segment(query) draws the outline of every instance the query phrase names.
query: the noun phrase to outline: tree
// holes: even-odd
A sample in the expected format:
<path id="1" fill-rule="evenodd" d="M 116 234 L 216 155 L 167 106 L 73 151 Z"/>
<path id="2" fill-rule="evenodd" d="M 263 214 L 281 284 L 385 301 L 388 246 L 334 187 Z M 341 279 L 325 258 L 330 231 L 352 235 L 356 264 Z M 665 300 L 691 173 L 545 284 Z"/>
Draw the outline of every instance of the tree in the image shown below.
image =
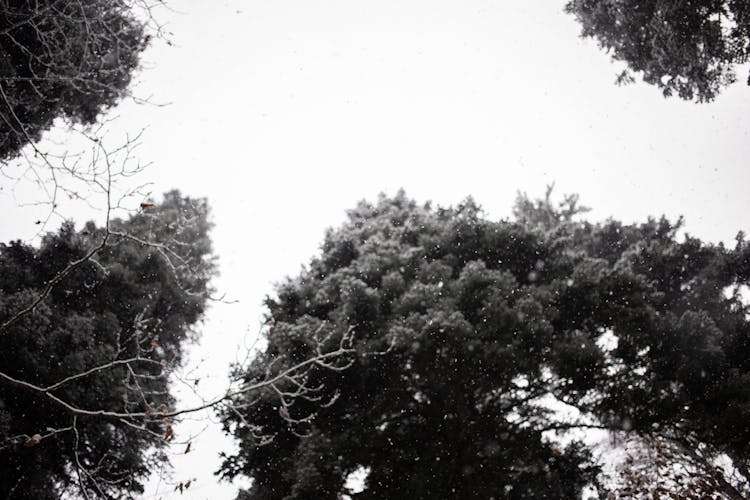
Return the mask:
<path id="1" fill-rule="evenodd" d="M 548 197 L 536 204 L 520 196 L 515 220 L 488 221 L 471 199 L 453 208 L 422 207 L 402 195 L 356 206 L 343 227 L 327 233 L 321 252 L 299 276 L 280 285 L 274 298 L 269 298 L 268 357 L 293 360 L 309 355 L 314 332 L 327 331 L 332 338 L 351 328 L 357 356 L 346 373 L 312 372 L 309 380 L 335 401 L 308 420 L 309 408 L 303 400 L 287 407 L 264 395 L 242 394 L 234 403 L 258 402 L 246 411 L 222 413 L 225 428 L 240 441 L 239 452 L 226 457 L 220 473 L 227 478 L 246 474 L 254 483 L 239 498 L 378 498 L 579 498 L 585 485 L 602 488 L 597 479 L 598 467 L 585 445 L 559 434 L 572 429 L 604 428 L 612 433 L 662 439 L 686 453 L 699 448 L 706 462 L 724 452 L 741 471 L 741 485 L 723 478 L 722 495 L 738 497 L 748 483 L 748 425 L 750 421 L 748 309 L 737 295 L 724 296 L 726 287 L 746 285 L 750 276 L 750 247 L 741 237 L 733 250 L 688 237 L 678 242 L 679 226 L 662 219 L 636 225 L 579 222 L 576 196 L 554 205 Z M 250 435 L 245 419 L 272 428 L 273 440 L 260 443 Z M 362 491 L 348 491 L 345 481 L 353 472 L 366 473 Z M 244 374 L 250 380 L 268 365 L 261 357 Z M 561 416 L 561 406 L 580 411 L 578 418 Z M 290 417 L 286 423 L 275 418 L 281 412 Z"/>
<path id="2" fill-rule="evenodd" d="M 582 26 L 582 36 L 596 39 L 601 47 L 611 53 L 614 59 L 625 62 L 628 68 L 617 77 L 618 84 L 634 82 L 633 73 L 640 73 L 645 82 L 658 87 L 665 96 L 677 95 L 683 99 L 701 102 L 712 101 L 724 87 L 735 81 L 734 65 L 746 63 L 750 54 L 750 3 L 744 0 L 692 1 L 668 0 L 570 0 L 566 6 L 566 12 L 573 14 Z"/>
<path id="3" fill-rule="evenodd" d="M 620 472 L 614 480 L 614 492 L 615 498 L 645 499 L 660 498 L 703 499 L 726 498 L 725 490 L 726 475 L 722 468 L 705 460 L 700 449 L 687 451 L 672 441 L 657 437 L 634 439 L 625 446 L 626 456 L 620 465 Z"/>
<path id="4" fill-rule="evenodd" d="M 169 419 L 121 418 L 116 414 L 163 412 L 174 405 L 166 376 L 181 363 L 184 343 L 196 338 L 195 326 L 204 312 L 214 266 L 209 238 L 208 208 L 205 200 L 187 198 L 171 191 L 159 206 L 148 208 L 125 220 L 111 220 L 107 229 L 89 223 L 79 232 L 68 222 L 56 233 L 45 236 L 38 249 L 18 241 L 0 245 L 0 468 L 4 471 L 0 480 L 0 495 L 4 498 L 56 498 L 76 488 L 81 496 L 115 498 L 142 491 L 141 483 L 156 460 L 162 459 L 159 451 L 169 439 Z"/>
<path id="5" fill-rule="evenodd" d="M 362 467 L 370 471 L 364 490 L 353 498 L 488 498 L 493 495 L 558 498 L 575 496 L 587 482 L 594 481 L 595 467 L 586 465 L 588 456 L 578 445 L 563 448 L 542 440 L 548 410 L 534 403 L 548 383 L 541 368 L 546 352 L 539 348 L 552 332 L 545 307 L 552 300 L 548 290 L 528 285 L 530 273 L 537 272 L 544 247 L 520 226 L 491 224 L 480 219 L 477 206 L 470 201 L 453 210 L 422 207 L 400 195 L 372 206 L 363 203 L 350 213 L 349 224 L 327 235 L 322 254 L 301 276 L 278 287 L 278 298 L 267 301 L 273 326 L 268 333 L 268 353 L 274 357 L 284 353 L 293 358 L 307 355 L 310 332 L 322 328 L 334 334 L 351 327 L 360 356 L 344 374 L 315 373 L 313 385 L 323 385 L 340 398 L 310 421 L 274 426 L 276 440 L 258 448 L 237 416 L 225 412 L 225 424 L 240 440 L 240 453 L 227 459 L 221 472 L 229 477 L 242 473 L 254 478 L 248 498 L 336 498 L 343 493 L 346 475 Z M 272 425 L 277 402 L 268 399 L 255 406 L 243 417 Z M 309 413 L 303 401 L 288 410 L 292 416 Z M 262 359 L 247 374 L 251 377 L 264 366 Z"/>
<path id="6" fill-rule="evenodd" d="M 146 167 L 135 154 L 142 132 L 127 132 L 123 139 L 107 137 L 109 119 L 99 117 L 128 93 L 128 85 L 149 40 L 162 34 L 151 10 L 164 3 L 139 0 L 17 1 L 0 0 L 0 174 L 14 186 L 30 182 L 42 196 L 31 199 L 31 205 L 45 205 L 50 211 L 35 221 L 41 237 L 54 214 L 66 220 L 59 202 L 65 197 L 102 210 L 104 222 L 100 228 L 92 222 L 79 231 L 67 219 L 58 233 L 45 235 L 39 248 L 17 241 L 0 247 L 0 425 L 0 495 L 4 498 L 128 498 L 142 490 L 146 477 L 167 460 L 167 444 L 180 444 L 187 453 L 192 443 L 176 440 L 174 426 L 184 415 L 214 408 L 234 409 L 230 399 L 248 391 L 271 391 L 283 398 L 316 398 L 316 388 L 308 386 L 305 377 L 311 365 L 333 371 L 347 368 L 348 333 L 335 345 L 320 345 L 312 356 L 246 384 L 231 379 L 223 393 L 206 396 L 195 391 L 202 403 L 179 407 L 170 392 L 170 378 L 178 376 L 185 343 L 198 338 L 196 327 L 210 298 L 209 280 L 215 269 L 208 236 L 207 202 L 169 193 L 161 204 L 154 204 L 134 178 Z M 68 121 L 64 141 L 37 141 L 60 119 Z M 116 212 L 141 207 L 125 220 L 114 218 Z M 293 392 L 279 391 L 281 382 L 296 384 Z M 260 440 L 268 438 L 259 427 L 252 431 Z M 191 485 L 187 479 L 176 485 L 181 491 Z"/>
<path id="7" fill-rule="evenodd" d="M 46 235 L 38 248 L 18 241 L 0 245 L 0 469 L 0 497 L 12 499 L 58 498 L 69 495 L 86 498 L 128 498 L 143 490 L 143 481 L 167 461 L 166 445 L 179 444 L 186 453 L 192 443 L 176 440 L 174 426 L 184 415 L 212 408 L 239 411 L 230 400 L 246 392 L 268 391 L 288 401 L 301 397 L 316 401 L 318 390 L 307 383 L 306 375 L 312 366 L 333 371 L 346 370 L 350 334 L 344 334 L 335 345 L 319 343 L 309 357 L 300 359 L 281 370 L 268 371 L 252 381 L 233 379 L 224 391 L 193 406 L 178 406 L 170 391 L 170 378 L 182 364 L 185 344 L 198 339 L 197 327 L 212 292 L 209 281 L 216 269 L 209 236 L 208 206 L 205 200 L 184 197 L 175 191 L 166 194 L 162 203 L 142 202 L 140 211 L 124 220 L 107 217 L 103 228 L 89 222 L 79 231 L 68 221 L 56 233 Z M 260 441 L 269 438 L 259 426 L 250 430 Z M 281 384 L 294 384 L 293 392 L 280 389 Z M 177 484 L 180 490 L 190 486 L 189 480 Z"/>
<path id="8" fill-rule="evenodd" d="M 149 4 L 140 0 L 82 0 L 74 2 L 63 0 L 1 0 L 0 6 L 0 161 L 4 162 L 18 155 L 23 147 L 39 140 L 43 132 L 51 127 L 56 119 L 63 118 L 75 123 L 92 124 L 103 111 L 111 107 L 124 96 L 132 75 L 138 66 L 140 54 L 147 45 L 151 35 L 146 28 L 151 16 Z"/>

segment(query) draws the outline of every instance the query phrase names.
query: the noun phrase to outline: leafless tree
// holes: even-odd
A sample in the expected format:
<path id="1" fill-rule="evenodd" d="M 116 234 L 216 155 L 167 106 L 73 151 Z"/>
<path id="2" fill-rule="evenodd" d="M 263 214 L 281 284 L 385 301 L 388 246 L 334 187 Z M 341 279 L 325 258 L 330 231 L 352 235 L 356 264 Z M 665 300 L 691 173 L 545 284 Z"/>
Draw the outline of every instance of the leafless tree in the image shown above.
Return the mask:
<path id="1" fill-rule="evenodd" d="M 0 0 L 0 175 L 5 179 L 0 188 L 5 191 L 35 187 L 28 203 L 48 207 L 47 215 L 37 221 L 42 230 L 53 214 L 60 214 L 60 203 L 66 199 L 90 202 L 92 195 L 89 186 L 103 177 L 103 171 L 89 169 L 104 164 L 96 157 L 106 151 L 113 154 L 122 149 L 132 152 L 139 143 L 143 130 L 138 130 L 119 138 L 108 137 L 110 117 L 104 118 L 107 112 L 125 98 L 153 105 L 152 99 L 135 96 L 130 86 L 133 75 L 140 70 L 142 51 L 156 40 L 170 43 L 168 33 L 158 20 L 158 11 L 169 7 L 161 0 Z M 110 172 L 113 186 L 124 177 L 132 177 L 146 167 L 129 157 L 124 169 Z M 106 148 L 96 147 L 98 142 L 107 143 Z"/>
<path id="2" fill-rule="evenodd" d="M 627 436 L 621 447 L 625 452 L 623 460 L 617 465 L 612 478 L 611 498 L 624 499 L 670 498 L 689 499 L 745 499 L 750 492 L 746 483 L 733 469 L 731 461 L 727 460 L 722 464 L 710 447 L 704 443 L 682 443 L 664 436 Z"/>

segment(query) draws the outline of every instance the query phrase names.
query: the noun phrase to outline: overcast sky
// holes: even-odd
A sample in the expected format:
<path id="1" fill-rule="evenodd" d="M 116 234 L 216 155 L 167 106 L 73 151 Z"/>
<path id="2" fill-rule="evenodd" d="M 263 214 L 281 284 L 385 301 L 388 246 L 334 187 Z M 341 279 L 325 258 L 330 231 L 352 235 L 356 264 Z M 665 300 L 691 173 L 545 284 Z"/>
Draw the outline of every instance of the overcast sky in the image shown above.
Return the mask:
<path id="1" fill-rule="evenodd" d="M 207 196 L 213 207 L 214 239 L 222 273 L 215 286 L 238 304 L 215 304 L 208 313 L 201 345 L 194 349 L 193 362 L 203 359 L 206 392 L 220 388 L 237 345 L 256 333 L 262 313 L 261 300 L 283 276 L 294 274 L 316 253 L 326 227 L 339 225 L 356 201 L 404 188 L 409 196 L 448 205 L 472 195 L 492 218 L 509 217 L 517 190 L 541 197 L 547 184 L 555 182 L 558 194 L 576 192 L 592 210 L 589 219 L 617 218 L 627 222 L 642 221 L 650 215 L 686 216 L 688 232 L 708 240 L 731 243 L 738 230 L 750 230 L 750 170 L 747 159 L 750 127 L 750 89 L 741 83 L 726 90 L 714 103 L 701 105 L 663 98 L 657 89 L 640 83 L 620 88 L 613 84 L 620 67 L 590 41 L 581 40 L 575 19 L 562 13 L 564 1 L 511 2 L 496 0 L 337 0 L 168 0 L 174 11 L 157 14 L 171 32 L 172 46 L 158 42 L 144 54 L 144 68 L 133 87 L 136 95 L 172 104 L 162 107 L 124 103 L 114 111 L 119 131 L 148 127 L 138 155 L 152 164 L 139 180 L 152 182 L 155 194 L 175 187 L 192 196 Z M 197 485 L 181 497 L 162 482 L 158 495 L 153 484 L 147 498 L 231 498 L 235 487 L 217 483 L 211 474 L 218 466 L 217 452 L 232 445 L 213 427 L 197 438 L 189 455 L 176 458 L 175 480 L 197 478 Z M 34 235 L 34 211 L 18 208 L 6 189 L 0 196 L 2 240 Z M 103 215 L 80 206 L 70 212 L 78 221 Z M 740 81 L 746 80 L 747 68 L 741 68 Z"/>

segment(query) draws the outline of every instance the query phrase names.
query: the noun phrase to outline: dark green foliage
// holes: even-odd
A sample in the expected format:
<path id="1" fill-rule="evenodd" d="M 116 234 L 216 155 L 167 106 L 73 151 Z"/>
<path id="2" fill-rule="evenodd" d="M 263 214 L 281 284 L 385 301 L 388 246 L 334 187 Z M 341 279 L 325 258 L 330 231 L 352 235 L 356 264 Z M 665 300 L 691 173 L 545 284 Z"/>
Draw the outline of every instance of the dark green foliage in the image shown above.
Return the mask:
<path id="1" fill-rule="evenodd" d="M 128 219 L 111 221 L 112 230 L 126 232 L 145 241 L 156 241 L 175 252 L 169 263 L 159 248 L 113 237 L 104 249 L 66 277 L 34 311 L 0 332 L 0 371 L 16 379 L 44 387 L 108 362 L 138 356 L 153 361 L 132 363 L 133 373 L 124 366 L 109 368 L 58 388 L 51 393 L 79 409 L 124 412 L 144 412 L 146 399 L 154 408 L 172 404 L 165 375 L 181 361 L 183 344 L 195 335 L 193 328 L 205 310 L 208 281 L 213 272 L 206 201 L 182 197 L 173 191 L 156 207 Z M 76 446 L 75 432 L 63 431 L 30 447 L 29 438 L 72 426 L 72 414 L 36 394 L 0 382 L 0 498 L 35 499 L 59 498 L 67 490 L 81 496 L 73 451 Z M 82 466 L 96 476 L 94 482 L 84 473 L 83 481 L 89 493 L 96 497 L 127 498 L 142 490 L 142 482 L 159 459 L 164 431 L 160 422 L 146 424 L 155 435 L 128 426 L 117 420 L 82 416 L 77 418 L 78 456 Z M 0 324 L 32 302 L 55 275 L 100 242 L 105 231 L 91 223 L 79 232 L 68 222 L 56 233 L 45 236 L 38 249 L 19 242 L 0 245 Z"/>
<path id="2" fill-rule="evenodd" d="M 739 296 L 725 297 L 726 287 L 747 284 L 748 246 L 741 238 L 734 250 L 676 236 L 680 227 L 661 218 L 640 225 L 575 223 L 576 199 L 570 196 L 561 206 L 519 199 L 515 221 L 487 221 L 472 200 L 448 210 L 419 206 L 401 194 L 372 204 L 360 203 L 344 226 L 327 234 L 321 254 L 300 276 L 277 287 L 277 298 L 269 298 L 268 350 L 244 376 L 248 381 L 261 377 L 270 360 L 285 355 L 275 366 L 311 356 L 314 333 L 354 331 L 359 354 L 353 366 L 340 374 L 321 369 L 311 375 L 310 385 L 322 384 L 339 398 L 329 407 L 299 399 L 291 408 L 292 418 L 318 411 L 314 421 L 292 426 L 279 417 L 279 402 L 272 394 L 250 395 L 260 403 L 245 410 L 244 420 L 228 410 L 223 416 L 225 426 L 240 442 L 240 452 L 226 458 L 221 473 L 228 478 L 241 474 L 254 478 L 253 487 L 239 496 L 246 499 L 340 498 L 347 475 L 361 467 L 369 471 L 363 490 L 352 498 L 474 498 L 579 498 L 583 485 L 596 483 L 597 470 L 584 447 L 575 443 L 564 449 L 544 439 L 542 432 L 560 425 L 540 398 L 552 395 L 594 417 L 607 429 L 662 435 L 679 444 L 703 442 L 707 454 L 727 452 L 738 467 L 747 469 L 750 438 L 750 326 Z M 271 443 L 259 447 L 248 422 L 275 436 Z M 602 342 L 609 335 L 616 345 Z"/>
<path id="3" fill-rule="evenodd" d="M 134 11 L 136 2 L 129 0 L 83 0 L 72 2 L 65 0 L 0 0 L 0 109 L 0 161 L 17 156 L 23 146 L 39 139 L 44 131 L 50 128 L 57 117 L 89 125 L 106 109 L 114 105 L 124 94 L 133 72 L 137 67 L 140 54 L 147 44 L 143 21 L 136 18 Z"/>
<path id="4" fill-rule="evenodd" d="M 596 38 L 600 46 L 612 54 L 613 58 L 625 62 L 629 69 L 618 76 L 618 83 L 627 83 L 634 80 L 631 72 L 641 74 L 645 82 L 657 86 L 666 97 L 675 94 L 686 100 L 712 101 L 723 87 L 735 81 L 733 66 L 747 62 L 750 51 L 750 1 L 740 0 L 570 0 L 565 11 L 574 15 L 582 25 L 584 37 Z"/>

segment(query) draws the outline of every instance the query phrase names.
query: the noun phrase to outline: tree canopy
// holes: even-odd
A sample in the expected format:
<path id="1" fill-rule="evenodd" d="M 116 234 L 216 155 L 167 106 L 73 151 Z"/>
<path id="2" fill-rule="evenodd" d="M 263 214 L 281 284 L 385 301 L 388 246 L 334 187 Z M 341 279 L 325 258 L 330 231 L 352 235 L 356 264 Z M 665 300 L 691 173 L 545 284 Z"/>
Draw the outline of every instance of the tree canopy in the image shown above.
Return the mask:
<path id="1" fill-rule="evenodd" d="M 750 321 L 738 289 L 750 281 L 750 246 L 740 235 L 735 248 L 709 244 L 680 233 L 681 223 L 662 218 L 631 225 L 612 220 L 598 224 L 576 220 L 581 211 L 574 196 L 555 206 L 548 198 L 536 203 L 521 197 L 513 220 L 489 221 L 471 199 L 451 209 L 420 205 L 402 195 L 381 198 L 377 204 L 359 203 L 343 226 L 327 233 L 320 253 L 300 275 L 283 282 L 268 300 L 267 351 L 243 374 L 248 382 L 310 355 L 314 339 L 324 333 L 333 339 L 351 330 L 358 355 L 346 372 L 312 371 L 309 384 L 322 386 L 332 400 L 307 419 L 320 402 L 299 400 L 283 409 L 275 396 L 246 394 L 236 399 L 235 410 L 222 413 L 224 425 L 239 441 L 239 452 L 226 456 L 220 472 L 224 477 L 249 476 L 253 485 L 238 498 L 252 499 L 353 498 L 579 498 L 586 485 L 604 490 L 597 478 L 598 466 L 584 443 L 554 439 L 555 432 L 594 426 L 614 432 L 662 439 L 687 453 L 700 454 L 707 463 L 721 452 L 730 456 L 746 488 L 750 473 Z M 740 498 L 743 486 L 714 473 L 702 491 Z M 348 491 L 346 480 L 354 471 L 366 475 L 361 491 Z M 581 413 L 574 421 L 559 416 L 560 405 Z M 273 439 L 258 443 L 257 428 Z"/>
<path id="2" fill-rule="evenodd" d="M 71 222 L 63 225 L 58 232 L 45 236 L 38 248 L 17 241 L 0 245 L 0 446 L 0 497 L 12 499 L 52 499 L 77 490 L 78 495 L 102 498 L 130 498 L 142 489 L 142 484 L 161 457 L 159 450 L 168 439 L 169 421 L 116 418 L 103 412 L 135 413 L 173 406 L 166 375 L 181 362 L 184 343 L 197 337 L 195 326 L 205 311 L 209 279 L 214 272 L 205 200 L 183 197 L 177 192 L 166 193 L 164 201 L 124 220 L 110 220 L 109 227 L 120 235 L 110 234 L 108 244 L 91 256 L 91 249 L 99 246 L 108 231 L 91 223 L 77 231 Z M 72 269 L 44 296 L 44 291 L 64 269 Z M 39 297 L 45 297 L 32 311 L 20 314 Z M 28 383 L 47 392 L 30 390 Z"/>
<path id="3" fill-rule="evenodd" d="M 712 101 L 723 88 L 736 80 L 734 66 L 747 62 L 750 55 L 750 2 L 743 0 L 570 0 L 566 6 L 566 11 L 575 16 L 582 26 L 582 36 L 596 39 L 601 47 L 611 53 L 614 59 L 625 62 L 628 67 L 618 78 L 618 84 L 634 81 L 633 73 L 640 74 L 645 82 L 658 87 L 665 96 L 675 95 L 687 100 Z"/>
<path id="4" fill-rule="evenodd" d="M 51 127 L 55 119 L 64 118 L 74 122 L 90 124 L 106 109 L 114 105 L 124 94 L 134 71 L 138 66 L 140 54 L 147 44 L 149 36 L 145 30 L 147 12 L 136 13 L 136 8 L 147 4 L 130 0 L 81 0 L 74 2 L 63 0 L 0 0 L 0 160 L 7 160 L 18 155 L 22 147 L 38 140 L 43 132 Z"/>

